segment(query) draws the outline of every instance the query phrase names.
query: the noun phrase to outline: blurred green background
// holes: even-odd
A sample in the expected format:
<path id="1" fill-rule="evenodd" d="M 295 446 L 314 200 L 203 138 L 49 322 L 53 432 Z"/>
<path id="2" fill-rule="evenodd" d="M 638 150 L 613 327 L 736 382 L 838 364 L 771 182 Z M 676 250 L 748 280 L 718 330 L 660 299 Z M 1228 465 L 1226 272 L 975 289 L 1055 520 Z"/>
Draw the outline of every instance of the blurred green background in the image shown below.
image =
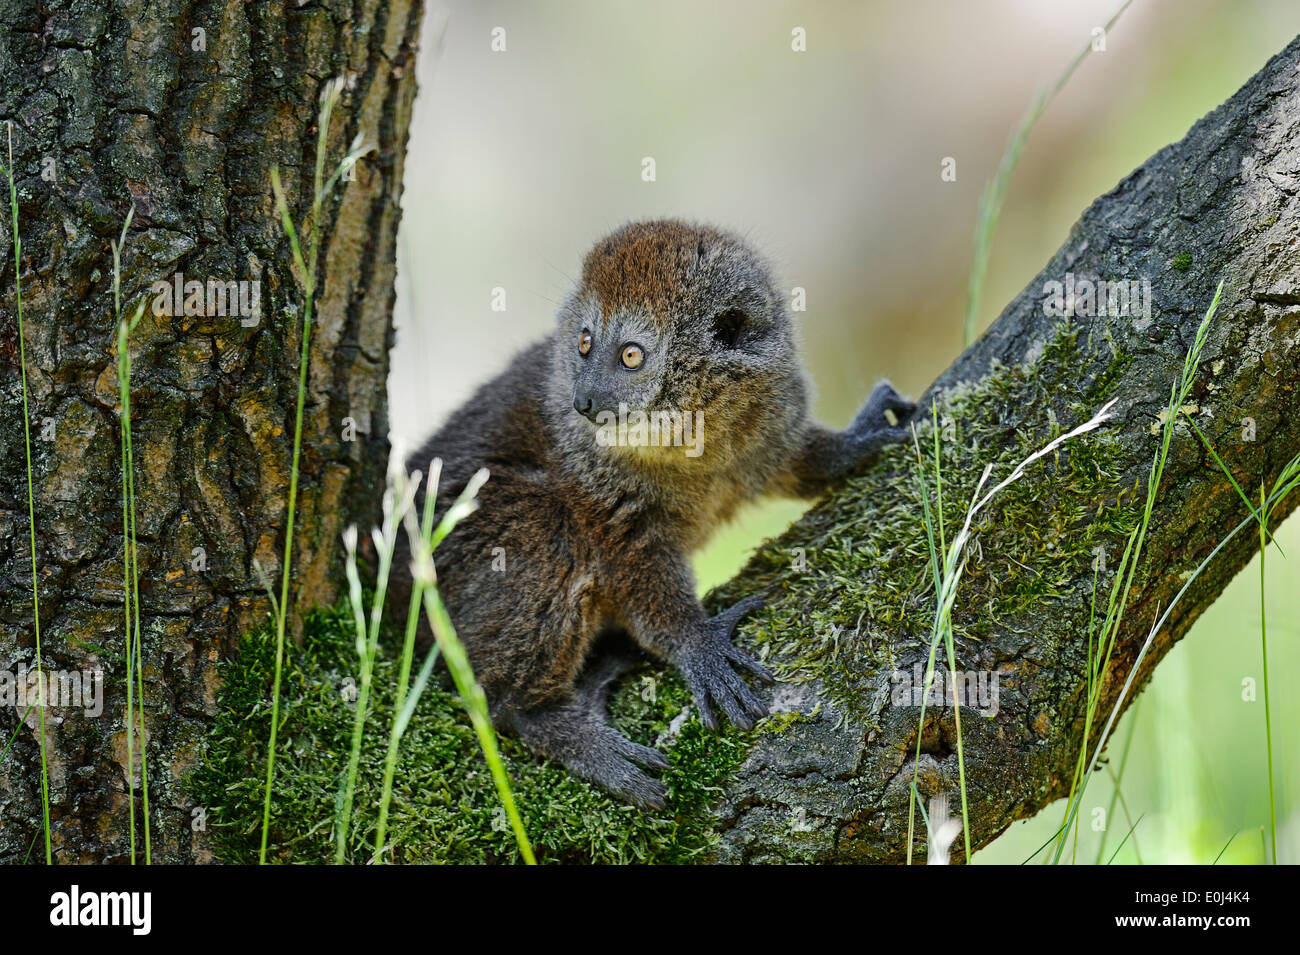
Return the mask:
<path id="1" fill-rule="evenodd" d="M 817 388 L 816 413 L 830 424 L 845 424 L 877 378 L 888 376 L 904 393 L 919 394 L 958 352 L 978 199 L 1023 111 L 1117 7 L 1117 0 L 1007 0 L 983 2 L 622 2 L 510 3 L 430 2 L 418 65 L 420 84 L 407 156 L 399 253 L 397 340 L 390 383 L 392 437 L 412 448 L 479 384 L 545 331 L 594 239 L 630 218 L 673 215 L 715 222 L 746 234 L 770 255 L 785 286 L 807 288 L 808 312 L 798 315 L 805 361 Z M 1293 0 L 1137 0 L 1050 107 L 1031 136 L 1007 197 L 989 265 L 981 328 L 1036 275 L 1085 206 L 1222 101 L 1300 31 L 1300 3 Z M 1232 839 L 1220 862 L 1259 863 L 1268 808 L 1262 700 L 1243 702 L 1242 680 L 1261 681 L 1258 564 L 1252 564 L 1166 659 L 1113 738 L 1112 763 L 1133 731 L 1122 797 L 1138 826 L 1115 862 L 1206 863 Z M 1269 644 L 1280 861 L 1300 862 L 1300 701 L 1288 684 L 1300 671 L 1300 523 L 1293 517 L 1277 537 L 1291 561 L 1272 551 L 1268 561 Z M 722 533 L 696 563 L 702 590 L 734 574 L 754 544 L 786 527 L 807 505 L 775 502 L 755 507 Z M 976 862 L 1022 862 L 1061 825 L 1060 802 L 977 852 Z M 1112 786 L 1104 772 L 1094 777 L 1084 801 L 1078 861 L 1095 860 L 1100 834 L 1089 829 L 1093 809 L 1110 804 Z M 1130 828 L 1119 808 L 1109 822 L 1107 858 Z M 956 159 L 956 182 L 939 179 L 942 158 Z M 655 158 L 657 181 L 641 181 L 642 158 Z M 807 52 L 791 51 L 791 30 L 805 29 Z M 506 311 L 490 308 L 496 287 L 506 289 Z M 490 49 L 497 27 L 504 29 L 505 52 Z M 1207 302 L 1218 277 L 1205 275 Z"/>

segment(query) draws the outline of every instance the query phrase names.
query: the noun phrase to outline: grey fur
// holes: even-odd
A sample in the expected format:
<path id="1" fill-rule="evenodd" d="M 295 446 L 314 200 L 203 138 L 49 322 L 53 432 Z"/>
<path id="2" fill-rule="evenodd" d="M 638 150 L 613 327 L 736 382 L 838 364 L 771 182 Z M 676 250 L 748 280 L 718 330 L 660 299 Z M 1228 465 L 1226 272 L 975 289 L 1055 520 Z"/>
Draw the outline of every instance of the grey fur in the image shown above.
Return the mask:
<path id="1" fill-rule="evenodd" d="M 461 523 L 436 554 L 440 589 L 492 707 L 493 723 L 570 770 L 645 808 L 662 808 L 665 789 L 653 774 L 667 765 L 659 752 L 626 739 L 608 725 L 605 706 L 610 684 L 636 657 L 606 651 L 613 635 L 628 634 L 641 650 L 672 662 L 690 687 L 704 723 L 716 729 L 715 708 L 744 729 L 767 713 L 766 707 L 740 674 L 771 680 L 765 668 L 731 643 L 731 632 L 743 614 L 762 605 L 753 597 L 710 619 L 696 597 L 689 557 L 741 504 L 767 493 L 814 496 L 867 463 L 883 444 L 904 440 L 914 406 L 881 381 L 849 428 L 839 433 L 811 421 L 789 313 L 765 261 L 739 237 L 707 226 L 668 220 L 626 225 L 598 243 L 585 260 L 582 280 L 559 311 L 556 332 L 520 354 L 505 372 L 478 390 L 409 462 L 424 470 L 435 455 L 443 460 L 438 509 L 444 509 L 480 466 L 491 470 L 476 513 Z M 615 412 L 620 403 L 631 409 L 702 413 L 704 439 L 695 458 L 680 447 L 601 446 L 597 424 L 576 410 Z M 645 361 L 633 371 L 619 363 L 628 342 L 641 346 Z M 408 554 L 398 554 L 396 593 L 409 588 Z M 592 334 L 592 348 L 584 356 L 577 345 L 584 329 Z M 494 548 L 504 548 L 505 572 L 493 571 Z"/>

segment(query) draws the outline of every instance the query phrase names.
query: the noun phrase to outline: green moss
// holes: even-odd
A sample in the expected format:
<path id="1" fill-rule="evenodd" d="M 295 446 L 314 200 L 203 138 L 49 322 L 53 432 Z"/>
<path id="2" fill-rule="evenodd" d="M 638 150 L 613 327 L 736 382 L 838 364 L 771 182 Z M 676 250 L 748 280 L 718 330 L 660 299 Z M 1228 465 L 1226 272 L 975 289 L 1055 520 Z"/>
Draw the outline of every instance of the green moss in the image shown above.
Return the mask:
<path id="1" fill-rule="evenodd" d="M 843 714 L 869 720 L 875 680 L 899 648 L 927 646 L 934 606 L 914 449 L 888 448 L 877 465 L 810 511 L 796 529 L 761 546 L 741 577 L 705 598 L 714 609 L 756 592 L 767 595 L 767 608 L 741 623 L 741 635 L 787 682 L 821 681 L 825 696 Z M 539 860 L 549 862 L 680 862 L 706 855 L 713 842 L 710 808 L 724 784 L 763 735 L 784 732 L 807 717 L 792 712 L 773 716 L 751 734 L 707 732 L 694 715 L 681 719 L 689 696 L 676 676 L 657 673 L 653 700 L 643 699 L 645 671 L 625 678 L 611 699 L 611 718 L 626 735 L 666 752 L 669 810 L 643 814 L 503 738 L 503 756 Z M 960 668 L 990 633 L 1024 628 L 1026 613 L 1052 603 L 1086 629 L 1088 595 L 1072 592 L 1102 546 L 1113 566 L 1137 517 L 1132 494 L 1120 487 L 1118 438 L 1104 429 L 1072 440 L 998 495 L 976 522 L 953 616 Z M 1131 356 L 1080 347 L 1074 331 L 1063 325 L 1037 358 L 1013 369 L 995 365 L 982 380 L 946 390 L 938 402 L 944 523 L 948 541 L 960 525 L 985 464 L 992 467 L 986 490 L 1008 475 L 1022 459 L 1093 414 L 1131 366 Z M 355 711 L 340 693 L 357 668 L 350 616 L 333 609 L 309 616 L 302 647 L 288 650 L 284 683 L 282 740 L 273 805 L 272 856 L 280 861 L 321 862 L 332 857 L 331 821 Z M 402 745 L 390 820 L 392 859 L 402 862 L 511 862 L 518 856 L 472 730 L 453 694 L 439 685 L 427 689 Z M 209 832 L 219 859 L 243 863 L 256 858 L 274 646 L 270 631 L 248 634 L 237 656 L 223 666 L 219 712 L 200 768 L 190 782 L 196 798 L 208 810 Z M 382 642 L 361 764 L 350 858 L 364 862 L 369 855 L 397 666 L 394 637 Z M 927 413 L 918 428 L 933 491 L 932 426 Z"/>
<path id="2" fill-rule="evenodd" d="M 773 735 L 778 735 L 785 732 L 794 724 L 811 720 L 816 713 L 816 710 L 807 714 L 797 710 L 789 710 L 775 713 L 760 723 L 756 728 L 757 732 Z"/>
<path id="3" fill-rule="evenodd" d="M 1181 252 L 1171 261 L 1171 267 L 1177 271 L 1184 272 L 1191 268 L 1193 261 L 1191 254 L 1187 252 Z"/>
<path id="4" fill-rule="evenodd" d="M 1111 360 L 1107 367 L 1096 376 L 1086 390 L 1086 396 L 1089 403 L 1094 404 L 1102 403 L 1114 395 L 1116 387 L 1127 372 L 1133 361 L 1132 354 L 1117 350 L 1113 352 Z"/>
<path id="5" fill-rule="evenodd" d="M 659 746 L 672 764 L 663 777 L 669 791 L 668 812 L 645 814 L 531 754 L 513 740 L 502 739 L 502 751 L 526 828 L 541 862 L 684 862 L 706 851 L 713 841 L 707 809 L 720 783 L 742 762 L 749 749 L 740 733 L 711 734 L 693 717 L 683 722 L 674 739 Z M 272 806 L 271 858 L 284 862 L 322 863 L 333 858 L 331 829 L 335 798 L 346 763 L 355 704 L 344 701 L 345 681 L 358 673 L 350 613 L 337 609 L 310 614 L 305 624 L 303 646 L 287 648 L 283 684 L 281 745 Z M 390 816 L 391 859 L 406 863 L 517 862 L 517 851 L 470 724 L 453 693 L 431 683 L 402 742 Z M 195 799 L 207 809 L 208 832 L 219 859 L 229 862 L 255 862 L 260 838 L 262 789 L 274 655 L 274 632 L 264 629 L 245 636 L 238 654 L 223 665 L 218 714 L 200 766 L 189 781 Z M 371 849 L 398 662 L 396 640 L 386 637 L 377 663 L 362 753 L 350 857 L 355 862 L 367 861 Z M 688 703 L 688 693 L 677 679 L 658 678 L 653 700 L 645 700 L 640 675 L 632 674 L 611 706 L 611 717 L 621 730 L 642 743 L 654 744 Z"/>
<path id="6" fill-rule="evenodd" d="M 741 633 L 785 682 L 821 681 L 827 697 L 844 713 L 869 720 L 873 683 L 881 670 L 898 665 L 893 653 L 910 642 L 927 647 L 934 606 L 914 448 L 889 448 L 875 467 L 808 513 L 797 529 L 762 546 L 741 576 L 743 593 L 733 581 L 710 596 L 710 603 L 721 607 L 751 591 L 767 595 L 767 609 L 741 625 Z M 1102 547 L 1113 564 L 1136 518 L 1130 495 L 1120 504 L 1119 469 L 1123 449 L 1105 428 L 1071 441 L 1029 468 L 1021 479 L 998 494 L 976 521 L 953 615 L 960 667 L 964 650 L 990 634 L 1023 627 L 1024 614 L 1047 603 L 1085 610 L 1078 625 L 1087 627 L 1087 600 L 1070 593 Z M 947 390 L 938 401 L 944 525 L 948 542 L 960 526 L 985 465 L 993 466 L 984 492 L 1010 474 L 1021 460 L 1094 414 L 1132 362 L 1130 355 L 1095 355 L 1080 348 L 1074 331 L 1063 325 L 1035 360 L 1014 368 L 995 366 L 984 379 Z M 924 412 L 918 430 L 932 496 L 934 491 L 931 416 Z"/>

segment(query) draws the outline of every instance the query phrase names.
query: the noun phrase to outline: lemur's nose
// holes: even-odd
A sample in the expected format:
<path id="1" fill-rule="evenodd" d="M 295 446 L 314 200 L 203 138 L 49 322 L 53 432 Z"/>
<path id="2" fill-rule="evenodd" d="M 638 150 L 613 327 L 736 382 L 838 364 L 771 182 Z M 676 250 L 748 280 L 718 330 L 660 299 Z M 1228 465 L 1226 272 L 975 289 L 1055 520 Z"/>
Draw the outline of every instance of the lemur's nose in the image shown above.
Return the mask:
<path id="1" fill-rule="evenodd" d="M 581 391 L 575 390 L 573 404 L 574 410 L 589 418 L 593 416 L 594 400 L 590 395 Z"/>

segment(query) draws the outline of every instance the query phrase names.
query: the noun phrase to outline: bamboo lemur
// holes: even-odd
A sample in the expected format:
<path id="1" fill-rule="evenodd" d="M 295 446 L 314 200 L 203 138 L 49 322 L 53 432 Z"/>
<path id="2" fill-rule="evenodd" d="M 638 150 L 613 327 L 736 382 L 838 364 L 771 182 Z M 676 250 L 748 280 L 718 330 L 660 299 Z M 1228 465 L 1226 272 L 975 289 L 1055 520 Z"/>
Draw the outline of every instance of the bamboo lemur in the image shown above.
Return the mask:
<path id="1" fill-rule="evenodd" d="M 660 752 L 625 738 L 607 723 L 606 703 L 611 681 L 635 662 L 613 648 L 607 635 L 669 661 L 682 673 L 706 726 L 717 729 L 715 709 L 746 730 L 768 711 L 740 674 L 771 682 L 769 671 L 731 642 L 734 625 L 763 602 L 751 596 L 710 619 L 698 599 L 688 556 L 745 501 L 770 492 L 810 498 L 859 468 L 884 444 L 904 440 L 908 432 L 886 419 L 888 409 L 904 424 L 916 408 L 882 380 L 847 429 L 835 432 L 811 421 L 789 313 L 765 261 L 738 236 L 706 226 L 667 220 L 628 224 L 599 242 L 584 260 L 581 283 L 559 309 L 557 330 L 515 357 L 506 371 L 482 387 L 408 462 L 424 470 L 435 456 L 443 459 L 438 508 L 440 514 L 481 466 L 492 475 L 479 494 L 480 507 L 439 546 L 438 584 L 490 704 L 494 724 L 570 770 L 645 808 L 663 808 L 665 789 L 652 774 L 668 765 Z M 668 415 L 656 446 L 637 427 L 637 412 Z M 666 439 L 687 411 L 687 444 Z M 402 553 L 393 566 L 406 572 L 409 555 Z"/>

